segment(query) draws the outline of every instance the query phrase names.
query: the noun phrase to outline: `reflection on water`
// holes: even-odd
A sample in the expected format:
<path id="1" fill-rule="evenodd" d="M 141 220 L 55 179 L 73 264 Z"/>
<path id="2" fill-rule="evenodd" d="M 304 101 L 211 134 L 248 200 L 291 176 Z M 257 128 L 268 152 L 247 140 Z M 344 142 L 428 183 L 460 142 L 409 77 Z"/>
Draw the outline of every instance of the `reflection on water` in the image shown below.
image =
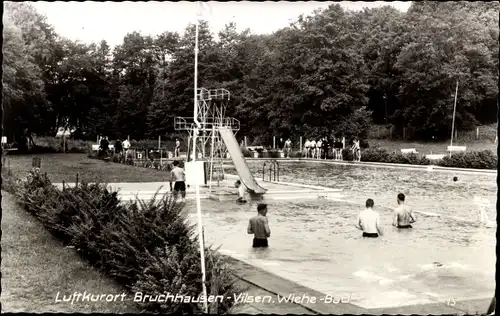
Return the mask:
<path id="1" fill-rule="evenodd" d="M 364 168 L 314 164 L 310 166 L 302 163 L 282 167 L 283 181 L 297 182 L 343 188 L 348 199 L 362 204 L 367 197 L 374 197 L 385 233 L 384 237 L 377 239 L 364 239 L 354 225 L 357 214 L 362 209 L 361 205 L 320 200 L 304 201 L 270 201 L 268 214 L 271 231 L 270 249 L 251 249 L 252 236 L 245 233 L 249 218 L 256 214 L 256 205 L 251 203 L 241 206 L 231 202 L 217 202 L 203 199 L 202 207 L 204 215 L 205 235 L 207 242 L 216 246 L 221 245 L 222 251 L 244 261 L 321 292 L 336 295 L 340 292 L 353 294 L 353 301 L 374 306 L 390 299 L 394 301 L 398 296 L 402 305 L 421 295 L 433 301 L 449 299 L 449 295 L 459 298 L 471 298 L 479 296 L 490 296 L 495 286 L 495 229 L 487 229 L 473 222 L 476 218 L 472 196 L 477 195 L 494 202 L 496 193 L 494 176 L 478 175 L 460 175 L 461 184 L 450 183 L 452 174 L 432 173 L 408 170 Z M 425 212 L 417 217 L 417 222 L 412 230 L 397 230 L 391 226 L 392 218 L 390 207 L 395 205 L 395 198 L 398 192 L 407 192 L 408 204 L 415 210 Z M 194 217 L 195 205 L 191 200 L 187 205 Z M 497 217 L 490 209 L 489 218 Z M 293 178 L 285 177 L 295 171 Z"/>

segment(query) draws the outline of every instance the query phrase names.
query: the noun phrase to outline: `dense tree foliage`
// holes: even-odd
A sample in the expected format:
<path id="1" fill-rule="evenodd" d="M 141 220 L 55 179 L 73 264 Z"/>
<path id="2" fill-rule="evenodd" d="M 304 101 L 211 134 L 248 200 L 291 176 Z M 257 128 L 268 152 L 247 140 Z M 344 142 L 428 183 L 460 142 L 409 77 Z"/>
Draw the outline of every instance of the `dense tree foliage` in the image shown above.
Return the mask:
<path id="1" fill-rule="evenodd" d="M 464 131 L 477 125 L 496 122 L 498 90 L 499 18 L 499 2 L 454 2 L 422 1 L 413 3 L 406 14 L 388 6 L 356 12 L 345 11 L 337 4 L 315 12 L 310 16 L 301 16 L 288 26 L 269 35 L 252 34 L 249 30 L 238 32 L 235 23 L 229 24 L 215 36 L 204 21 L 199 25 L 199 87 L 229 89 L 232 95 L 227 114 L 242 121 L 242 134 L 266 139 L 272 135 L 317 137 L 335 134 L 364 136 L 371 122 L 401 127 L 413 127 L 417 138 L 448 137 L 451 124 L 455 87 L 459 81 L 456 127 Z M 85 44 L 71 41 L 56 34 L 46 19 L 28 3 L 5 3 L 3 55 L 3 122 L 6 136 L 20 136 L 27 131 L 41 135 L 53 135 L 58 127 L 74 126 L 79 137 L 93 137 L 104 134 L 114 137 L 152 138 L 173 132 L 175 116 L 191 116 L 193 109 L 194 47 L 195 25 L 188 25 L 183 34 L 167 31 L 153 38 L 136 32 L 125 35 L 122 44 L 112 50 L 106 42 Z"/>

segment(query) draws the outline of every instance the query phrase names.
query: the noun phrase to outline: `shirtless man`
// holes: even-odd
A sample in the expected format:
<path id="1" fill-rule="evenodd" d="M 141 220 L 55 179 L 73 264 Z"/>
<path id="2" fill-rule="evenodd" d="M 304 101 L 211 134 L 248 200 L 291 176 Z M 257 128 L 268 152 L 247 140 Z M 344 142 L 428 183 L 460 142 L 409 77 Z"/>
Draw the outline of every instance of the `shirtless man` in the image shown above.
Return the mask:
<path id="1" fill-rule="evenodd" d="M 175 143 L 174 156 L 176 158 L 178 158 L 180 155 L 180 141 L 177 137 L 176 139 Z"/>
<path id="2" fill-rule="evenodd" d="M 304 152 L 305 158 L 308 158 L 309 156 L 309 151 L 310 143 L 309 139 L 306 139 L 305 143 L 304 144 Z"/>
<path id="3" fill-rule="evenodd" d="M 316 147 L 316 142 L 314 139 L 310 141 L 309 156 L 310 158 L 314 158 L 315 157 Z"/>
<path id="4" fill-rule="evenodd" d="M 287 138 L 286 142 L 285 140 L 284 149 L 285 157 L 288 158 L 290 158 L 290 154 L 292 145 L 292 143 L 290 139 L 291 138 Z"/>
<path id="5" fill-rule="evenodd" d="M 353 139 L 353 144 L 351 148 L 353 155 L 353 161 L 360 162 L 361 156 L 360 145 L 360 141 L 355 139 L 354 141 Z"/>
<path id="6" fill-rule="evenodd" d="M 318 138 L 320 139 L 316 142 L 316 157 L 314 158 L 318 159 L 321 159 L 322 145 L 323 147 L 322 142 L 322 138 Z"/>
<path id="7" fill-rule="evenodd" d="M 258 215 L 253 217 L 249 220 L 249 224 L 247 230 L 248 234 L 254 234 L 253 244 L 253 248 L 264 248 L 268 247 L 268 239 L 271 233 L 266 215 L 267 213 L 267 204 L 258 204 L 257 209 Z"/>
<path id="8" fill-rule="evenodd" d="M 363 231 L 363 237 L 376 238 L 380 236 L 383 236 L 383 232 L 380 226 L 380 218 L 378 213 L 373 210 L 374 202 L 372 199 L 367 199 L 366 204 L 366 210 L 360 212 L 357 219 L 355 227 Z"/>
<path id="9" fill-rule="evenodd" d="M 411 208 L 404 204 L 405 199 L 405 195 L 401 193 L 397 197 L 397 202 L 399 206 L 394 210 L 393 221 L 392 225 L 398 228 L 402 229 L 413 228 L 410 224 L 416 222 L 416 219 L 412 212 Z"/>
<path id="10" fill-rule="evenodd" d="M 174 196 L 177 201 L 178 194 L 181 193 L 182 200 L 180 201 L 184 202 L 185 200 L 186 195 L 185 174 L 184 169 L 179 166 L 179 161 L 174 161 L 173 163 L 174 167 L 171 172 L 171 181 L 174 182 Z"/>

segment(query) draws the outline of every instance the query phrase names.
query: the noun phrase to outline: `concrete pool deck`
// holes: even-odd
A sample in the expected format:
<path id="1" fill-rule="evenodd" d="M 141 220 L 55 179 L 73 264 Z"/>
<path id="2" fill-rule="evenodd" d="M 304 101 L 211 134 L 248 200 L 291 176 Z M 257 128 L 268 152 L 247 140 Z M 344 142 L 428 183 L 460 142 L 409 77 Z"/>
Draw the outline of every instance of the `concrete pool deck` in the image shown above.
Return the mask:
<path id="1" fill-rule="evenodd" d="M 423 315 L 430 314 L 439 315 L 448 314 L 457 315 L 485 314 L 493 296 L 489 298 L 475 299 L 457 301 L 407 305 L 382 308 L 364 308 L 351 303 L 329 303 L 321 299 L 326 297 L 324 294 L 300 285 L 292 281 L 280 277 L 257 267 L 250 265 L 232 257 L 228 257 L 237 277 L 254 286 L 251 296 L 256 292 L 255 287 L 262 290 L 256 295 L 273 297 L 273 303 L 248 303 L 242 306 L 236 306 L 232 309 L 231 314 L 257 314 L 261 313 L 268 314 L 285 314 L 289 313 L 298 314 L 331 314 L 376 315 L 380 314 L 397 315 Z M 289 306 L 290 302 L 282 303 L 277 303 L 277 297 L 287 297 L 291 294 L 295 294 L 295 297 L 302 298 L 293 303 L 296 307 Z M 316 299 L 315 303 L 308 302 L 307 297 Z"/>
<path id="2" fill-rule="evenodd" d="M 283 182 L 270 182 L 257 179 L 260 185 L 268 190 L 262 197 L 262 201 L 273 200 L 315 199 L 342 200 L 342 189 L 336 189 Z M 157 194 L 157 198 L 161 198 L 165 193 L 170 193 L 170 186 L 168 182 L 142 182 L 140 183 L 107 183 L 108 187 L 118 191 L 118 196 L 124 201 L 134 200 L 136 197 L 147 200 L 152 198 Z M 200 186 L 200 198 L 205 199 L 210 199 L 218 201 L 237 200 L 237 190 L 234 186 L 234 182 L 240 178 L 236 175 L 226 174 L 225 179 L 219 182 L 213 181 L 211 190 L 208 186 Z M 186 191 L 186 199 L 191 200 L 196 198 L 195 187 L 188 187 Z M 64 183 L 65 187 L 74 187 L 75 183 Z M 64 185 L 61 183 L 54 183 L 55 186 L 61 189 Z"/>

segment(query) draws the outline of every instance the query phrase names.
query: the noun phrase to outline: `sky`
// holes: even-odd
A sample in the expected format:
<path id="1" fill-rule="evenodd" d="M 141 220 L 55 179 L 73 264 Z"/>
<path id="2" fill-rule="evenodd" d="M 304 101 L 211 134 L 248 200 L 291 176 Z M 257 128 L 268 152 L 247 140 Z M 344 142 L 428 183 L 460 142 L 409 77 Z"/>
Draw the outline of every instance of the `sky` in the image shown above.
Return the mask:
<path id="1" fill-rule="evenodd" d="M 96 2 L 92 1 L 78 2 L 40 2 L 29 2 L 36 8 L 38 12 L 45 15 L 58 34 L 73 40 L 77 40 L 87 43 L 106 40 L 110 46 L 120 45 L 126 33 L 137 31 L 144 35 L 157 35 L 167 31 L 175 31 L 183 34 L 185 27 L 196 20 L 197 4 L 194 2 L 161 2 L 157 1 L 139 2 Z M 234 21 L 239 31 L 249 28 L 253 33 L 262 34 L 268 34 L 286 26 L 301 14 L 307 15 L 319 8 L 323 9 L 336 2 L 322 2 L 312 1 L 290 2 L 283 1 L 275 2 L 262 2 L 240 1 L 222 2 L 208 1 L 212 13 L 207 18 L 214 34 L 223 29 L 225 25 Z M 406 11 L 412 2 L 394 1 L 389 2 L 379 1 L 372 2 L 352 1 L 337 2 L 347 10 L 360 10 L 364 7 L 371 8 L 386 5 L 390 5 L 402 11 Z"/>

